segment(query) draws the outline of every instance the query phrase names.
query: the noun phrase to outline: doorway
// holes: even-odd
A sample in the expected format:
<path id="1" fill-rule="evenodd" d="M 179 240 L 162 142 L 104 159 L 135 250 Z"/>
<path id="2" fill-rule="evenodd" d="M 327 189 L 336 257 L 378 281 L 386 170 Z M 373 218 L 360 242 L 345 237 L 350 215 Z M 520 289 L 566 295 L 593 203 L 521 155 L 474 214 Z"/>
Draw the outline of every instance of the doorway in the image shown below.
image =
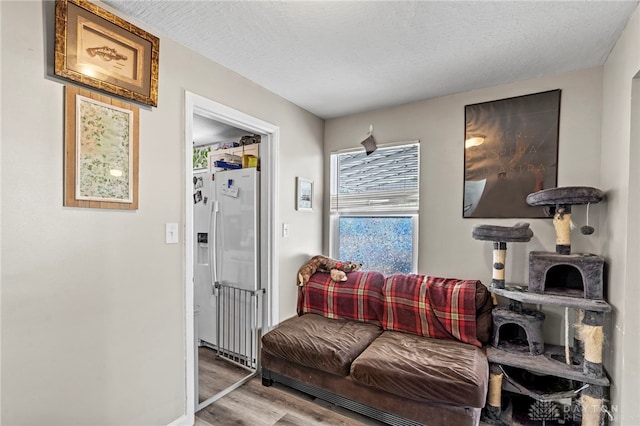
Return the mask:
<path id="1" fill-rule="evenodd" d="M 278 186 L 277 171 L 277 155 L 279 140 L 279 127 L 193 93 L 185 91 L 185 270 L 185 317 L 186 401 L 186 416 L 189 422 L 194 420 L 194 412 L 215 401 L 212 397 L 205 400 L 206 405 L 200 402 L 197 392 L 198 376 L 198 346 L 194 317 L 195 312 L 194 277 L 195 246 L 194 225 L 193 166 L 194 117 L 215 121 L 228 128 L 239 129 L 248 133 L 261 135 L 260 151 L 261 165 L 259 192 L 260 197 L 259 248 L 261 254 L 259 264 L 259 280 L 265 291 L 261 318 L 262 330 L 267 330 L 279 320 L 278 301 L 278 242 L 276 237 L 277 223 L 277 190 Z M 225 389 L 229 391 L 244 383 L 240 381 Z M 218 392 L 215 396 L 222 397 L 222 393 Z"/>

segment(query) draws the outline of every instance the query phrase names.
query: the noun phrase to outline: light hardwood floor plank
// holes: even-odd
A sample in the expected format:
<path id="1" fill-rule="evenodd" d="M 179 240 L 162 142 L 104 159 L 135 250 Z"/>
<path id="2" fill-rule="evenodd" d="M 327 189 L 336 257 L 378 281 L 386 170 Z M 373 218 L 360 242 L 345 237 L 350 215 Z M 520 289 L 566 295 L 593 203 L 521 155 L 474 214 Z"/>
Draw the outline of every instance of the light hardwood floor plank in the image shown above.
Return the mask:
<path id="1" fill-rule="evenodd" d="M 261 383 L 261 377 L 256 377 L 247 383 L 196 414 L 197 420 L 196 424 L 202 426 L 217 425 L 286 426 L 290 425 L 309 426 L 340 426 L 383 425 L 381 423 L 317 399 L 282 385 L 276 384 L 270 387 L 264 387 Z"/>
<path id="2" fill-rule="evenodd" d="M 245 369 L 217 356 L 214 350 L 201 346 L 198 350 L 198 360 L 199 402 L 203 401 L 223 390 L 251 374 L 249 370 Z"/>
<path id="3" fill-rule="evenodd" d="M 384 424 L 304 393 L 277 383 L 270 387 L 262 386 L 261 377 L 255 377 L 245 384 L 196 414 L 195 426 L 225 426 L 230 425 L 245 426 L 380 426 Z M 246 374 L 246 370 L 212 356 L 211 352 L 204 352 L 200 359 L 201 382 L 215 383 L 215 377 L 223 377 L 228 381 L 232 377 L 245 377 L 238 375 L 239 370 Z M 481 422 L 480 426 L 490 426 Z"/>
<path id="4" fill-rule="evenodd" d="M 318 399 L 304 393 L 277 383 L 270 387 L 262 386 L 261 377 L 258 376 L 196 414 L 195 426 L 243 425 L 252 426 L 370 426 L 384 425 L 382 423 Z M 200 401 L 205 400 L 248 375 L 248 371 L 216 356 L 214 351 L 201 346 L 198 350 L 199 358 L 199 385 Z"/>

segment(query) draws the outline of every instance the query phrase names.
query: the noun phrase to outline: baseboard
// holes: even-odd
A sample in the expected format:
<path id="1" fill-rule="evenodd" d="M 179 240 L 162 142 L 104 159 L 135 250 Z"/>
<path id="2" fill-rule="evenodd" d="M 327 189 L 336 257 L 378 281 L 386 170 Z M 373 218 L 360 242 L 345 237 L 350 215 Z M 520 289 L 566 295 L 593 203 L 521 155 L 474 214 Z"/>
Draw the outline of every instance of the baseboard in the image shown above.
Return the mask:
<path id="1" fill-rule="evenodd" d="M 194 424 L 195 420 L 193 418 L 190 422 L 187 415 L 183 415 L 178 418 L 172 422 L 167 425 L 168 426 L 191 426 Z"/>
<path id="2" fill-rule="evenodd" d="M 425 426 L 422 424 L 378 409 L 327 391 L 323 389 L 295 380 L 272 371 L 263 369 L 262 372 L 263 378 L 274 381 L 303 392 L 357 413 L 377 420 L 392 426 Z"/>

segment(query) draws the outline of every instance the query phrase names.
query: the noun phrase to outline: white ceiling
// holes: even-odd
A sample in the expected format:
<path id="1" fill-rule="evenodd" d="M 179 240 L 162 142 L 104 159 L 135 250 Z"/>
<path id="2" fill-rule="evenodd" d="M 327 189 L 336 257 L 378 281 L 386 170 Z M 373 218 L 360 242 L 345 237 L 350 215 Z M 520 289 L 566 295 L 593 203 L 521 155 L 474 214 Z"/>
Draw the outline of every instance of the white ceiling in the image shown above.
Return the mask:
<path id="1" fill-rule="evenodd" d="M 242 135 L 251 135 L 252 133 L 221 122 L 216 121 L 198 114 L 193 114 L 193 142 L 194 146 L 207 145 L 220 142 L 238 141 Z"/>
<path id="2" fill-rule="evenodd" d="M 173 39 L 323 118 L 332 118 L 368 110 L 589 67 L 603 64 L 638 3 L 633 1 L 239 1 L 105 0 L 107 4 L 146 24 L 145 29 Z"/>

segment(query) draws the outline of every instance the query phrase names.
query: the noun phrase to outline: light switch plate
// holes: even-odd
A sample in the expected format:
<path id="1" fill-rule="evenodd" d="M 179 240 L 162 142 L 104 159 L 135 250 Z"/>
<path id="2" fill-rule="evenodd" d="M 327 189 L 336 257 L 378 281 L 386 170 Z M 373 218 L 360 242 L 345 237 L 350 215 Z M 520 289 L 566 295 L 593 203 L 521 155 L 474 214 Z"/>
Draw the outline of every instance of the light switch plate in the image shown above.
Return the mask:
<path id="1" fill-rule="evenodd" d="M 165 230 L 165 240 L 166 244 L 177 244 L 179 240 L 178 231 L 178 224 L 176 223 L 166 223 Z"/>
<path id="2" fill-rule="evenodd" d="M 283 223 L 282 226 L 282 237 L 284 238 L 288 238 L 289 236 L 289 224 L 287 223 Z"/>

